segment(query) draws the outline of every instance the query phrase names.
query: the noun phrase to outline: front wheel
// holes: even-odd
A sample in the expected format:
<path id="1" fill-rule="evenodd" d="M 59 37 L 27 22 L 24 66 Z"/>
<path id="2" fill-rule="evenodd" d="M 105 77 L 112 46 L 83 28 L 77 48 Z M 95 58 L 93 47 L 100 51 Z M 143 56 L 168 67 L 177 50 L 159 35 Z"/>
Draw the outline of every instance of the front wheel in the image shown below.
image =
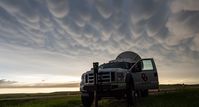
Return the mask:
<path id="1" fill-rule="evenodd" d="M 134 90 L 131 90 L 127 91 L 127 100 L 128 106 L 131 106 L 136 104 L 137 96 L 138 98 L 138 93 Z"/>
<path id="2" fill-rule="evenodd" d="M 91 106 L 93 102 L 94 97 L 94 93 L 87 93 L 83 92 L 85 93 L 81 93 L 81 99 L 83 106 L 84 107 L 91 107 Z"/>

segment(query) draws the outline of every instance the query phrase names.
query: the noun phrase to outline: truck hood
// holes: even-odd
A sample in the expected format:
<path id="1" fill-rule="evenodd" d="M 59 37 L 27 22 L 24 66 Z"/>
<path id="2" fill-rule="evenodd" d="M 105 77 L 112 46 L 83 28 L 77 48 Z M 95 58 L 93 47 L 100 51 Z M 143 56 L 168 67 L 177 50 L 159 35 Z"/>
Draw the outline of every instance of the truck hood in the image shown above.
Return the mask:
<path id="1" fill-rule="evenodd" d="M 128 69 L 114 68 L 106 68 L 104 69 L 99 69 L 98 73 L 99 72 L 113 72 L 111 71 L 118 72 L 127 72 L 128 70 Z M 86 73 L 93 73 L 93 70 L 89 70 L 91 71 L 87 71 Z"/>

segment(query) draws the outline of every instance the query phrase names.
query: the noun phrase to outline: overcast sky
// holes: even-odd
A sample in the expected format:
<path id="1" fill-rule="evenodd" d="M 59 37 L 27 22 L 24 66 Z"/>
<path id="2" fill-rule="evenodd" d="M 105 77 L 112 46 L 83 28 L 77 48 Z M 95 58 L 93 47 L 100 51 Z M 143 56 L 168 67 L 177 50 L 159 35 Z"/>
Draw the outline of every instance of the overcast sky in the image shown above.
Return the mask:
<path id="1" fill-rule="evenodd" d="M 165 0 L 0 0 L 0 85 L 12 84 L 47 83 L 56 83 L 79 82 L 81 74 L 89 70 L 92 65 L 92 62 L 97 61 L 103 63 L 116 58 L 118 54 L 124 51 L 132 51 L 138 53 L 142 58 L 149 57 L 154 57 L 158 70 L 160 83 L 172 84 L 173 83 L 199 83 L 199 70 L 198 72 L 199 61 L 199 0 L 173 0 L 169 1 Z"/>

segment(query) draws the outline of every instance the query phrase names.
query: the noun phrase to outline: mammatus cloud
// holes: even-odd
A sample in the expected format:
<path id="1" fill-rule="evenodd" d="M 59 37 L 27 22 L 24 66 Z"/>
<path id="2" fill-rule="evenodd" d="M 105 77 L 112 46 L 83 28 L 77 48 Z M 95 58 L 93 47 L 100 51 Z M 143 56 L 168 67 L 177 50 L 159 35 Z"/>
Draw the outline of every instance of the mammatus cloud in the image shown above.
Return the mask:
<path id="1" fill-rule="evenodd" d="M 186 11 L 198 11 L 199 10 L 198 3 L 199 5 L 199 1 L 195 0 L 188 0 L 190 1 L 184 0 L 176 0 L 172 1 L 172 2 L 170 6 L 171 10 L 173 13 L 177 13 L 185 10 Z"/>
<path id="2" fill-rule="evenodd" d="M 191 45 L 193 51 L 197 51 L 198 53 L 198 48 L 195 47 L 198 47 L 198 37 L 199 32 L 197 28 L 199 27 L 199 23 L 197 21 L 199 17 L 198 10 L 199 12 L 199 9 L 197 5 L 199 5 L 199 2 L 195 0 L 185 1 L 187 0 L 179 1 L 176 0 L 172 2 L 170 6 L 171 12 L 171 16 L 170 16 L 168 21 L 166 25 L 167 26 L 169 30 L 171 35 L 174 35 L 168 38 L 169 42 L 170 40 L 172 41 L 167 44 L 176 45 L 174 44 L 179 43 L 188 40 L 192 40 L 190 45 Z"/>
<path id="3" fill-rule="evenodd" d="M 8 0 L 0 0 L 0 52 L 1 64 L 0 75 L 6 75 L 2 77 L 5 78 L 12 74 L 50 74 L 76 76 L 80 78 L 80 74 L 91 68 L 93 60 L 102 63 L 115 58 L 120 52 L 128 50 L 136 52 L 143 57 L 153 57 L 156 61 L 158 69 L 159 67 L 160 78 L 169 78 L 173 73 L 173 72 L 182 74 L 177 79 L 193 78 L 193 81 L 199 81 L 194 77 L 199 74 L 195 68 L 197 68 L 199 57 L 199 25 L 198 21 L 199 15 L 198 0 L 158 0 L 127 0 L 123 1 L 109 0 L 104 1 L 84 0 L 79 1 L 67 0 L 48 0 L 44 1 L 34 0 L 18 0 L 14 1 Z M 187 71 L 181 71 L 186 66 L 190 67 L 190 76 L 185 76 Z M 175 68 L 175 65 L 181 65 L 181 67 Z M 175 80 L 175 75 L 171 78 Z M 188 66 L 190 64 L 193 66 Z"/>
<path id="4" fill-rule="evenodd" d="M 51 13 L 56 17 L 61 18 L 67 15 L 69 11 L 69 9 L 70 9 L 68 4 L 68 0 L 58 0 L 60 1 L 54 0 L 47 0 L 46 3 L 47 1 L 48 8 Z"/>

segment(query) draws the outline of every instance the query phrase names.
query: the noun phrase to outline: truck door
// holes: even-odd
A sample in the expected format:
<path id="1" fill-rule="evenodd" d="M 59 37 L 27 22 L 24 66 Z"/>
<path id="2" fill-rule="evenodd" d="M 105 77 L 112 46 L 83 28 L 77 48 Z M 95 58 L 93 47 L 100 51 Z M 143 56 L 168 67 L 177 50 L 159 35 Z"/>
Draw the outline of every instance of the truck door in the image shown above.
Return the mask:
<path id="1" fill-rule="evenodd" d="M 147 58 L 149 59 L 143 59 L 141 60 L 142 66 L 141 77 L 143 81 L 143 85 L 144 83 L 146 87 L 143 88 L 152 89 L 157 89 L 159 84 L 158 80 L 158 76 L 156 66 L 154 60 L 151 58 Z"/>
<path id="2" fill-rule="evenodd" d="M 133 77 L 136 90 L 137 89 L 157 89 L 159 84 L 158 80 L 158 76 L 156 66 L 154 60 L 152 58 L 148 58 L 146 59 L 142 59 L 136 63 L 133 67 Z M 139 69 L 137 70 L 136 71 L 136 66 Z"/>

